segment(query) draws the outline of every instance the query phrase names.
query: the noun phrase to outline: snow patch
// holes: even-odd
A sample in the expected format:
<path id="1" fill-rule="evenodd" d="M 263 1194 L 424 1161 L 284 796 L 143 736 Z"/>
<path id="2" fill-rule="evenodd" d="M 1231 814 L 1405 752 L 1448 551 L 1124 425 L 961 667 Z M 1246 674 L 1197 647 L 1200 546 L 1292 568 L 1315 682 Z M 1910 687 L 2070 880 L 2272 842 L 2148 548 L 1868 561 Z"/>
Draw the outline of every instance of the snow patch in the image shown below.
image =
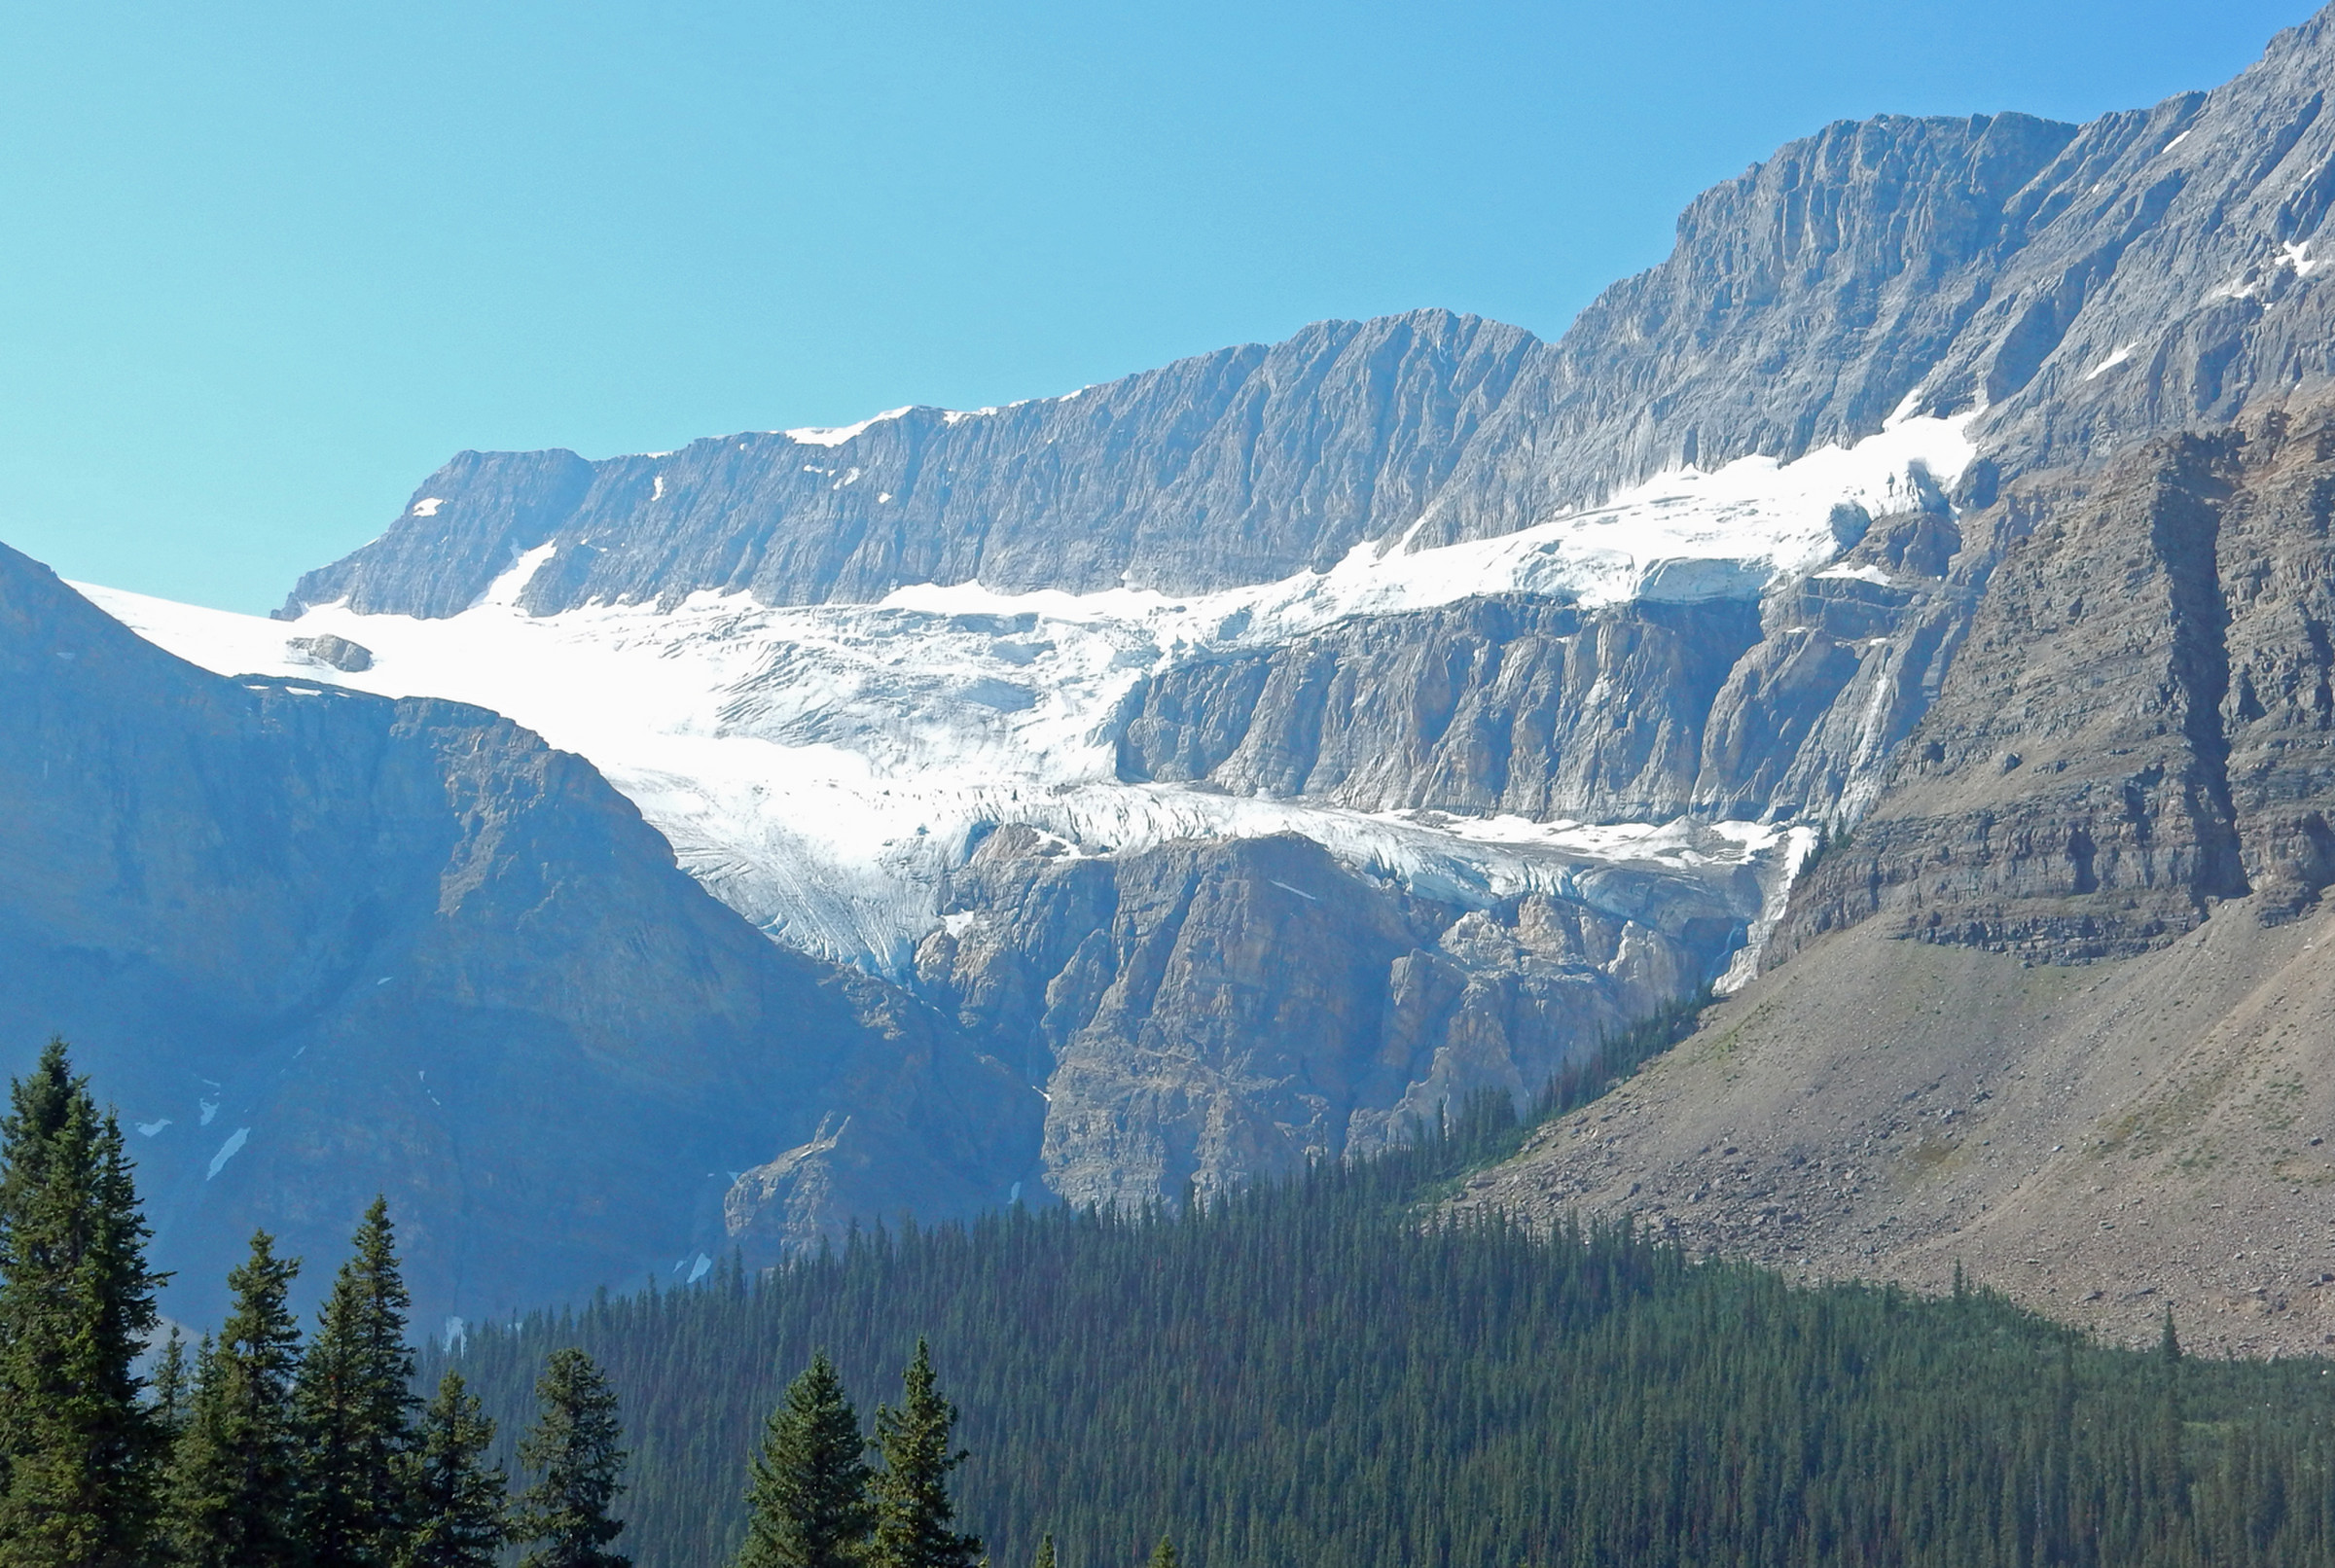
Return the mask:
<path id="1" fill-rule="evenodd" d="M 198 1125 L 209 1126 L 221 1105 L 217 1100 L 198 1100 Z"/>
<path id="2" fill-rule="evenodd" d="M 472 608 L 487 607 L 508 609 L 514 607 L 536 573 L 553 558 L 557 549 L 557 541 L 551 541 L 518 554 L 510 567 L 489 584 Z"/>
<path id="3" fill-rule="evenodd" d="M 173 1123 L 170 1118 L 162 1118 L 155 1121 L 135 1123 L 135 1128 L 141 1136 L 152 1138 Z"/>
<path id="4" fill-rule="evenodd" d="M 1818 579 L 1861 581 L 1872 585 L 1886 587 L 1892 581 L 1885 570 L 1874 564 L 1865 563 L 1854 565 L 1836 565 L 1814 574 Z"/>
<path id="5" fill-rule="evenodd" d="M 841 445 L 858 436 L 876 424 L 895 419 L 911 411 L 911 405 L 880 412 L 854 424 L 839 427 L 806 427 L 776 432 L 801 445 L 830 447 Z"/>
<path id="6" fill-rule="evenodd" d="M 411 509 L 411 516 L 417 517 L 434 517 L 445 503 L 444 498 L 431 497 L 421 499 L 413 503 Z"/>
<path id="7" fill-rule="evenodd" d="M 2137 346 L 2136 341 L 2119 346 L 2109 355 L 2091 368 L 2085 374 L 2084 379 L 2090 381 L 2129 362 L 2134 349 Z"/>
<path id="8" fill-rule="evenodd" d="M 2310 255 L 2312 240 L 2283 243 L 2278 264 L 2290 269 L 2299 277 L 2308 277 L 2313 270 L 2323 264 L 2324 259 L 2313 260 Z"/>
<path id="9" fill-rule="evenodd" d="M 2171 152 L 2188 139 L 2193 134 L 2193 130 L 2185 129 L 2173 137 L 2161 151 L 2160 155 Z"/>
<path id="10" fill-rule="evenodd" d="M 251 1129 L 245 1125 L 234 1130 L 225 1141 L 209 1162 L 205 1177 L 206 1181 L 216 1177 L 224 1166 L 237 1155 L 245 1146 Z"/>

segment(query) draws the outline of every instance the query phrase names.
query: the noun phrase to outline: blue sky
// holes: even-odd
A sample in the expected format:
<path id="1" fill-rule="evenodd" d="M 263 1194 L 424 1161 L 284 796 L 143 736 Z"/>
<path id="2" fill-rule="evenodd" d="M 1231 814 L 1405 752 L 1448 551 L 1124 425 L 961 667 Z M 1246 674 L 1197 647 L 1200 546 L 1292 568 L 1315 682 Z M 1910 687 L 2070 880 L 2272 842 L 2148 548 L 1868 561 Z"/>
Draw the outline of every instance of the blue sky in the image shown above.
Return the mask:
<path id="1" fill-rule="evenodd" d="M 1557 335 L 1602 284 L 1661 259 L 1683 202 L 1794 136 L 1844 116 L 2022 109 L 2075 120 L 2227 79 L 2315 7 L 2306 0 L 1974 0 L 1949 7 L 1823 0 L 1604 3 L 1009 0 L 788 0 L 139 4 L 89 1 L 0 9 L 0 538 L 78 578 L 234 609 L 271 607 L 296 576 L 378 533 L 427 473 L 456 449 L 565 445 L 592 455 L 673 446 L 700 434 L 848 421 L 907 402 L 971 407 L 1060 391 L 1234 341 L 1276 339 L 1310 320 L 1447 304 Z"/>

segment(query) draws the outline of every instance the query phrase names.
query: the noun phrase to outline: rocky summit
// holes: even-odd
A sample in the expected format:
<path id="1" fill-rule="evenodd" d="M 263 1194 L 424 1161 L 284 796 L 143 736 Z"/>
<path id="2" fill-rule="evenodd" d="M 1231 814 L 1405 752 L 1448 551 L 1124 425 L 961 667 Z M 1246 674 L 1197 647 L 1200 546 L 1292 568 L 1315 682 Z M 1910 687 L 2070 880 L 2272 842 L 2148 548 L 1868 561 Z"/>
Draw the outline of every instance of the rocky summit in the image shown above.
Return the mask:
<path id="1" fill-rule="evenodd" d="M 2306 969 L 2335 868 L 2328 530 L 2335 431 L 2333 18 L 2322 13 L 2230 84 L 2075 126 L 2015 114 L 1828 125 L 1694 201 L 1664 263 L 1606 291 L 1556 340 L 1443 309 L 1336 323 L 1005 409 L 894 410 L 850 427 L 714 436 L 666 454 L 463 453 L 425 481 L 379 540 L 301 579 L 276 620 L 225 616 L 90 588 L 89 599 L 210 676 L 143 646 L 21 561 L 12 696 L 50 727 L 14 763 L 9 932 L 36 975 L 122 976 L 106 986 L 0 981 L 16 1050 L 74 1031 L 166 1173 L 165 1235 L 203 1248 L 251 1221 L 330 1229 L 375 1185 L 409 1195 L 442 1299 L 469 1302 L 744 1248 L 766 1258 L 865 1217 L 1050 1199 L 1138 1204 L 1380 1147 L 1470 1092 L 1525 1097 L 1618 1033 L 1708 986 L 1730 995 L 1714 1022 L 1605 1106 L 1561 1124 L 1469 1198 L 1546 1215 L 1599 1206 L 1809 1269 L 1936 1280 L 1948 1257 L 2058 1311 L 2075 1289 L 2119 1333 L 2181 1292 L 2234 1314 L 2228 1345 L 2309 1342 L 2300 1278 L 2325 1265 Z M 2208 1265 L 2206 1237 L 2283 1186 L 2245 1251 L 2263 1275 Z"/>

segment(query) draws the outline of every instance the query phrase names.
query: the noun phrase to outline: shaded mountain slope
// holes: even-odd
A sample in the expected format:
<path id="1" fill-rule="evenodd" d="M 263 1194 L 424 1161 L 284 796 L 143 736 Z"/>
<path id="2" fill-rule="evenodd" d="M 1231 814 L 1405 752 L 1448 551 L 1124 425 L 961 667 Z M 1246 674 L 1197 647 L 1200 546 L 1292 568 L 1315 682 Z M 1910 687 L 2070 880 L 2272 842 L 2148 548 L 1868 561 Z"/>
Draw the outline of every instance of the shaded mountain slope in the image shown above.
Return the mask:
<path id="1" fill-rule="evenodd" d="M 163 1265 L 181 1271 L 172 1309 L 199 1321 L 216 1309 L 225 1265 L 255 1224 L 282 1233 L 292 1251 L 334 1258 L 368 1197 L 385 1190 L 404 1229 L 417 1303 L 431 1319 L 565 1295 L 722 1248 L 721 1196 L 736 1172 L 808 1139 L 828 1114 L 850 1115 L 887 1158 L 831 1193 L 813 1225 L 913 1203 L 930 1213 L 994 1202 L 1036 1154 L 1038 1101 L 928 1010 L 877 981 L 776 948 L 676 869 L 670 849 L 589 766 L 493 714 L 442 701 L 393 701 L 294 681 L 213 677 L 137 639 L 27 558 L 0 554 L 0 1019 L 7 1059 L 27 1063 L 50 1031 L 63 1032 L 127 1122 Z"/>

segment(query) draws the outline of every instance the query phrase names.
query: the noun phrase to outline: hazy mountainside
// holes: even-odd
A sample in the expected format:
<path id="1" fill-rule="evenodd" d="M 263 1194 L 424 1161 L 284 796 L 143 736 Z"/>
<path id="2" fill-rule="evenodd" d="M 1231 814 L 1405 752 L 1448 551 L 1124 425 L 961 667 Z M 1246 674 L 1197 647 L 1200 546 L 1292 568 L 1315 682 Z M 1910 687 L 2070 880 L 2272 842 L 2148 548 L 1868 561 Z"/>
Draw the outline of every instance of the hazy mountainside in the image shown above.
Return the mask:
<path id="1" fill-rule="evenodd" d="M 677 870 L 668 847 L 589 766 L 491 713 L 438 700 L 394 701 L 296 681 L 217 678 L 146 645 L 27 558 L 0 549 L 0 1016 L 14 1071 L 58 1031 L 125 1117 L 177 1312 L 198 1322 L 216 1313 L 226 1270 L 255 1225 L 278 1232 L 290 1252 L 336 1257 L 370 1196 L 386 1191 L 408 1242 L 415 1299 L 427 1322 L 561 1296 L 722 1251 L 721 1197 L 736 1171 L 809 1139 L 823 1117 L 848 1115 L 882 1156 L 863 1171 L 811 1160 L 812 1223 L 900 1206 L 961 1211 L 995 1202 L 1036 1160 L 1040 1102 L 930 1011 L 878 981 L 773 946 Z"/>
<path id="2" fill-rule="evenodd" d="M 1081 857 L 1060 841 L 1016 825 L 988 837 L 949 885 L 956 911 L 918 949 L 919 988 L 1002 1051 L 1016 1048 L 1027 1079 L 1048 1088 L 1044 1163 L 1050 1190 L 1075 1202 L 1131 1202 L 1182 1193 L 1187 1180 L 1213 1195 L 1249 1177 L 1303 1168 L 1310 1159 L 1382 1147 L 1478 1088 L 1529 1097 L 1574 1053 L 1722 972 L 1763 904 L 1761 881 L 1748 866 L 1723 880 L 1660 866 L 1596 868 L 1570 885 L 1478 907 L 1422 897 L 1394 878 L 1352 870 L 1298 835 L 1209 843 L 1185 841 L 1117 857 Z"/>

